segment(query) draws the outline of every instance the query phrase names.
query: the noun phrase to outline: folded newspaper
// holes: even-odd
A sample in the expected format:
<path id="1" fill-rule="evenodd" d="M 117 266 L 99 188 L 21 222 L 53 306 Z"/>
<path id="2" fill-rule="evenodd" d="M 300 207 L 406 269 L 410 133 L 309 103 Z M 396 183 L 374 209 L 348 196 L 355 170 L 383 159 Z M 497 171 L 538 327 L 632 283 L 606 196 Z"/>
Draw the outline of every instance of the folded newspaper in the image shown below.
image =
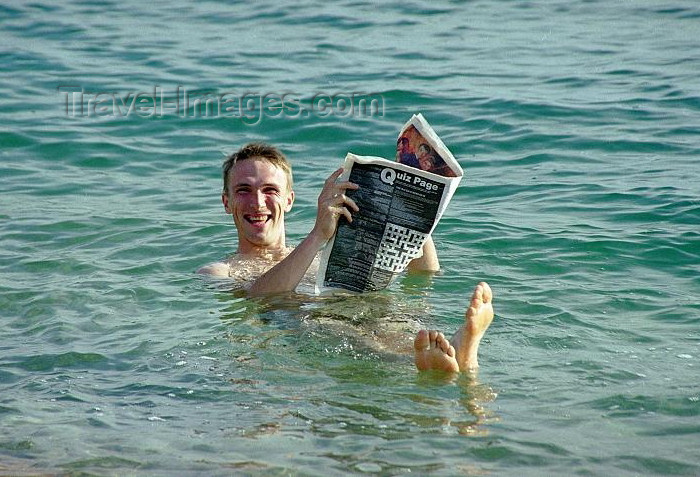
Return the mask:
<path id="1" fill-rule="evenodd" d="M 403 127 L 397 141 L 395 162 L 376 157 L 347 154 L 344 165 L 344 173 L 339 180 L 348 180 L 359 185 L 359 189 L 346 191 L 346 195 L 357 203 L 360 211 L 353 214 L 353 222 L 340 219 L 336 233 L 322 252 L 316 286 L 318 294 L 339 288 L 357 292 L 374 291 L 386 288 L 398 274 L 404 270 L 410 261 L 420 255 L 424 243 L 436 226 L 463 176 L 462 168 L 422 115 L 413 116 Z"/>

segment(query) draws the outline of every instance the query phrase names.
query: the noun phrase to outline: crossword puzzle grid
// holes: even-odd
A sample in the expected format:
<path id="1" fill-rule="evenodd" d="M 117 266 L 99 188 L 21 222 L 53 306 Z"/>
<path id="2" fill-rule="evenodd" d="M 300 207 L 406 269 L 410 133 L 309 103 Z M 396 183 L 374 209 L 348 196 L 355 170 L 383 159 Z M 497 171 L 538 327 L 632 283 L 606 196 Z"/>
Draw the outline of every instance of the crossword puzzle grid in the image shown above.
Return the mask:
<path id="1" fill-rule="evenodd" d="M 427 236 L 426 234 L 394 224 L 388 223 L 385 229 L 381 244 L 378 250 L 376 258 L 374 263 L 374 267 L 394 273 L 402 271 L 407 266 L 408 262 L 418 254 L 423 243 Z"/>

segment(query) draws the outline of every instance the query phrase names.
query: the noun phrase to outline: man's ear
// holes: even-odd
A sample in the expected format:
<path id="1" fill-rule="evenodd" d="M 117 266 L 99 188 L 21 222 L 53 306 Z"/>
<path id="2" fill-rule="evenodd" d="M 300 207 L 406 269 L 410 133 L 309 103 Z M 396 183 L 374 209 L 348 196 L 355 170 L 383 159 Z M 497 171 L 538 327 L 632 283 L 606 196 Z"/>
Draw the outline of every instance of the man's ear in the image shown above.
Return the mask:
<path id="1" fill-rule="evenodd" d="M 291 209 L 294 201 L 295 196 L 294 191 L 290 191 L 288 195 L 287 194 L 286 205 L 284 211 L 288 213 Z"/>
<path id="2" fill-rule="evenodd" d="M 224 206 L 225 210 L 227 214 L 231 214 L 232 212 L 229 206 L 229 200 L 228 196 L 224 191 L 221 196 L 222 202 Z"/>

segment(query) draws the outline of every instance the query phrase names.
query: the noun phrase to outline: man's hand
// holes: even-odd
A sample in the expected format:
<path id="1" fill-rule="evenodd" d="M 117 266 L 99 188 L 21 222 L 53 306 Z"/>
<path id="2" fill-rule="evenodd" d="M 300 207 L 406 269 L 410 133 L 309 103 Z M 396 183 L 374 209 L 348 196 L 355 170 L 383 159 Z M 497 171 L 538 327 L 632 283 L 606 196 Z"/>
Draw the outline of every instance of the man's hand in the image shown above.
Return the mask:
<path id="1" fill-rule="evenodd" d="M 355 190 L 360 187 L 356 184 L 346 181 L 337 182 L 343 171 L 342 167 L 334 172 L 328 177 L 318 198 L 318 209 L 316 222 L 314 228 L 311 233 L 319 234 L 324 241 L 328 241 L 333 235 L 337 227 L 338 221 L 341 215 L 345 217 L 348 222 L 352 222 L 352 212 L 357 212 L 359 209 L 355 202 L 344 193 L 349 189 Z"/>
<path id="2" fill-rule="evenodd" d="M 352 222 L 352 211 L 357 212 L 359 209 L 354 201 L 345 195 L 345 191 L 349 189 L 356 189 L 360 186 L 347 181 L 337 181 L 344 169 L 340 168 L 328 177 L 318 199 L 318 211 L 315 226 L 306 238 L 284 259 L 257 279 L 248 290 L 251 295 L 260 295 L 293 291 L 301 280 L 318 252 L 333 235 L 336 229 L 339 217 L 344 216 L 348 221 Z"/>

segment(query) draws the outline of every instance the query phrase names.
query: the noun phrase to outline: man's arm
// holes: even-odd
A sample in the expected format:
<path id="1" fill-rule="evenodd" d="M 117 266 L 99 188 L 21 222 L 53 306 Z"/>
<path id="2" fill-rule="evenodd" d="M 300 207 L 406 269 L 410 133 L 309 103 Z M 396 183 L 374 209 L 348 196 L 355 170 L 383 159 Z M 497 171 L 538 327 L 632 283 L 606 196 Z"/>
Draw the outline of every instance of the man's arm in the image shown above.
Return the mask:
<path id="1" fill-rule="evenodd" d="M 358 189 L 357 185 L 346 181 L 342 182 L 336 182 L 344 170 L 340 168 L 328 177 L 319 196 L 317 218 L 314 227 L 307 237 L 284 259 L 256 280 L 249 289 L 250 295 L 260 295 L 293 291 L 301 280 L 317 254 L 332 236 L 335 232 L 340 215 L 344 216 L 348 222 L 352 222 L 352 215 L 351 210 L 357 212 L 358 208 L 354 201 L 345 195 L 346 189 Z"/>
<path id="2" fill-rule="evenodd" d="M 410 272 L 437 272 L 440 270 L 440 266 L 435 245 L 431 235 L 428 237 L 424 243 L 422 250 L 422 255 L 414 259 L 408 264 L 407 269 Z"/>

